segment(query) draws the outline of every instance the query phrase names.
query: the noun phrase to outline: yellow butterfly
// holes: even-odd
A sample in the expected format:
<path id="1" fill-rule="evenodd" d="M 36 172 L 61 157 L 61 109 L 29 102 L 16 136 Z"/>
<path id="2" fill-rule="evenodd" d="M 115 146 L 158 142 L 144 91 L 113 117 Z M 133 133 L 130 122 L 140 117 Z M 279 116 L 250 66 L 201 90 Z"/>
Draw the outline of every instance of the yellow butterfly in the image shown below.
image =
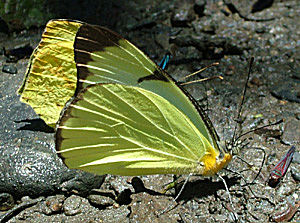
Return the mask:
<path id="1" fill-rule="evenodd" d="M 226 152 L 219 147 L 216 133 L 210 121 L 206 116 L 195 99 L 190 95 L 170 76 L 131 43 L 119 35 L 105 28 L 76 21 L 62 20 L 51 20 L 47 25 L 42 40 L 32 56 L 25 81 L 19 91 L 21 95 L 21 100 L 31 105 L 46 123 L 52 126 L 58 121 L 56 136 L 56 149 L 68 167 L 99 174 L 132 175 L 167 174 L 179 174 L 192 173 L 206 175 L 213 175 L 229 163 L 232 157 L 231 152 Z M 60 112 L 65 105 L 64 110 L 60 116 Z"/>

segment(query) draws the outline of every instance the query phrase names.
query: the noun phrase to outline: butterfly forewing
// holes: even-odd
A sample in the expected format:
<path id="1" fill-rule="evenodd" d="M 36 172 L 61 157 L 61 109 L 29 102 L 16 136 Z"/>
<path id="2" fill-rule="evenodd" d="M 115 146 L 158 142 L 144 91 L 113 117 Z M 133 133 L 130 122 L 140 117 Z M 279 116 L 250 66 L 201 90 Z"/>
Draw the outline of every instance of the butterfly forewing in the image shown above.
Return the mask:
<path id="1" fill-rule="evenodd" d="M 161 69 L 141 51 L 128 41 L 117 34 L 105 28 L 87 24 L 83 24 L 77 33 L 74 47 L 75 51 L 75 59 L 78 70 L 79 83 L 78 90 L 83 89 L 90 84 L 103 83 L 115 83 L 133 86 L 137 86 L 155 93 L 163 97 L 189 117 L 194 124 L 213 146 L 217 150 L 217 145 L 215 137 L 210 129 L 212 126 L 207 127 L 207 123 L 202 115 L 198 115 L 201 109 L 196 107 L 175 83 L 169 75 Z"/>
<path id="2" fill-rule="evenodd" d="M 23 84 L 19 90 L 19 94 L 21 94 L 20 100 L 30 105 L 43 120 L 49 125 L 53 127 L 59 118 L 61 111 L 65 104 L 74 94 L 76 87 L 77 77 L 76 66 L 74 60 L 74 51 L 73 46 L 75 39 L 75 34 L 80 26 L 81 24 L 77 22 L 57 20 L 48 23 L 38 47 L 35 50 L 31 57 Z"/>

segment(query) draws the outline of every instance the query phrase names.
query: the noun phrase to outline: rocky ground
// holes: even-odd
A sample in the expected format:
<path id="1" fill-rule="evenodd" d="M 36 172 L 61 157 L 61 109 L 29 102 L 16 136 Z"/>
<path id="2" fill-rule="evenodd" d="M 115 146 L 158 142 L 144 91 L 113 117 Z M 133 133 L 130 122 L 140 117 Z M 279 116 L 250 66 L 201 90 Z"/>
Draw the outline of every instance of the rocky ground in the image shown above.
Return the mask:
<path id="1" fill-rule="evenodd" d="M 233 172 L 224 170 L 221 174 L 228 184 L 232 200 L 231 206 L 223 183 L 218 177 L 204 178 L 200 176 L 191 177 L 178 201 L 174 200 L 174 188 L 165 194 L 160 193 L 166 184 L 172 182 L 173 175 L 159 175 L 138 177 L 111 176 L 98 176 L 68 169 L 64 166 L 54 151 L 54 135 L 52 130 L 45 126 L 30 107 L 20 102 L 16 92 L 21 84 L 32 48 L 37 47 L 43 28 L 31 28 L 16 32 L 3 33 L 7 27 L 14 31 L 12 21 L 7 21 L 8 27 L 1 20 L 0 47 L 5 47 L 0 53 L 0 118 L 1 122 L 0 137 L 0 222 L 234 222 L 234 211 L 239 222 L 264 222 L 273 221 L 279 213 L 291 207 L 296 207 L 299 201 L 300 125 L 300 117 L 299 26 L 300 3 L 296 0 L 268 1 L 269 5 L 254 5 L 255 1 L 216 0 L 212 1 L 145 1 L 111 3 L 102 12 L 98 5 L 92 14 L 88 13 L 91 6 L 77 5 L 82 8 L 81 14 L 62 13 L 67 7 L 56 13 L 66 17 L 107 26 L 120 33 L 149 55 L 155 61 L 159 61 L 168 50 L 173 55 L 167 71 L 176 79 L 180 78 L 214 62 L 220 63 L 190 80 L 222 75 L 224 79 L 186 85 L 187 90 L 202 103 L 222 140 L 231 140 L 238 109 L 247 75 L 250 57 L 254 57 L 254 63 L 242 112 L 239 134 L 279 120 L 283 120 L 280 124 L 255 131 L 244 136 L 250 144 L 240 151 L 240 156 L 254 166 L 250 169 L 241 159 L 235 158 L 227 168 Z M 271 188 L 265 183 L 272 168 L 291 146 L 295 144 L 297 152 L 286 176 L 277 188 Z M 263 160 L 263 153 L 256 148 L 264 149 L 266 158 L 258 178 L 250 186 L 244 186 L 245 182 L 251 183 L 260 167 Z M 298 211 L 293 217 L 292 221 L 300 221 L 300 215 Z M 21 48 L 21 52 L 9 51 Z M 167 208 L 167 212 L 161 213 Z"/>

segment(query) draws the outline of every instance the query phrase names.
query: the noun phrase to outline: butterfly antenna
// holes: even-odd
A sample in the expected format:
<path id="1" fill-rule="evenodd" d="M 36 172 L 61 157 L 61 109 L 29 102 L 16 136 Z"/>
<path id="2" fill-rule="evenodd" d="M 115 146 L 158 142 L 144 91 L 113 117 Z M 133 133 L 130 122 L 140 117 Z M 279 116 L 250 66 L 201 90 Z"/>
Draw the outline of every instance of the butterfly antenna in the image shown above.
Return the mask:
<path id="1" fill-rule="evenodd" d="M 215 66 L 219 65 L 219 62 L 214 62 L 216 63 L 213 63 L 197 71 L 193 73 L 183 77 L 178 80 L 178 81 L 182 81 L 188 78 L 204 71 L 209 68 L 213 66 Z"/>
<path id="2" fill-rule="evenodd" d="M 205 90 L 206 94 L 206 96 L 205 100 L 206 98 L 205 103 L 205 112 L 207 115 L 208 117 L 210 115 L 209 104 L 209 100 L 207 92 L 208 92 L 206 84 L 203 85 L 203 86 Z"/>
<path id="3" fill-rule="evenodd" d="M 251 57 L 250 59 L 248 75 L 247 76 L 247 80 L 246 80 L 244 88 L 241 102 L 239 108 L 237 115 L 237 122 L 239 122 L 241 114 L 242 109 L 245 99 L 245 97 L 247 89 L 247 85 L 249 81 L 250 77 L 250 74 L 252 70 L 253 60 L 254 62 L 254 57 Z M 232 139 L 232 143 L 231 141 L 232 145 L 233 145 L 236 140 L 235 137 L 236 137 L 237 125 L 236 123 L 234 130 L 233 136 Z"/>
<path id="4" fill-rule="evenodd" d="M 242 134 L 235 139 L 237 140 L 244 136 L 248 134 L 264 128 L 272 126 L 277 125 L 283 122 L 283 119 L 280 119 L 280 120 L 273 123 L 268 124 L 254 129 L 248 131 Z"/>
<path id="5" fill-rule="evenodd" d="M 183 77 L 178 80 L 178 82 L 182 82 L 186 79 L 195 75 L 204 71 L 209 68 L 213 66 L 219 65 L 219 62 L 214 62 L 216 63 L 213 63 L 193 73 Z M 198 80 L 187 82 L 182 83 L 179 85 L 185 85 L 195 83 L 201 82 L 214 79 L 219 78 L 219 79 L 223 79 L 223 77 L 219 75 L 218 76 L 208 77 L 210 78 L 205 78 Z"/>
<path id="6" fill-rule="evenodd" d="M 215 79 L 219 79 L 223 80 L 223 77 L 219 75 L 220 76 L 214 76 L 201 79 L 191 81 L 182 83 L 179 84 L 182 86 L 190 84 L 202 82 Z"/>

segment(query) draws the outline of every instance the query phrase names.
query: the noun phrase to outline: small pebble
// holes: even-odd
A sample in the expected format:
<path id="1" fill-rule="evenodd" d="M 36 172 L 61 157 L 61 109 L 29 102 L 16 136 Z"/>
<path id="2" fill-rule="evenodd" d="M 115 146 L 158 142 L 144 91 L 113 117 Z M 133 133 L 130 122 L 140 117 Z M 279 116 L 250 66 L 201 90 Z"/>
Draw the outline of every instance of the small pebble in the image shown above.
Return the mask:
<path id="1" fill-rule="evenodd" d="M 63 201 L 64 203 L 65 197 L 62 195 L 58 195 L 56 196 L 51 196 L 47 198 L 42 207 L 42 212 L 47 215 L 50 215 L 55 213 L 59 213 L 61 210 L 63 206 Z"/>
<path id="2" fill-rule="evenodd" d="M 81 213 L 81 211 L 80 207 L 82 202 L 82 198 L 78 196 L 74 195 L 73 195 L 69 197 L 64 201 L 63 208 L 65 215 L 70 216 L 72 216 Z"/>
<path id="3" fill-rule="evenodd" d="M 94 205 L 100 208 L 102 207 L 104 208 L 110 206 L 111 206 L 116 202 L 113 199 L 107 196 L 97 195 L 89 195 L 88 198 L 89 202 Z"/>
<path id="4" fill-rule="evenodd" d="M 13 65 L 4 65 L 2 69 L 2 72 L 13 74 L 17 74 L 17 68 Z"/>
<path id="5" fill-rule="evenodd" d="M 297 81 L 293 79 L 285 79 L 287 80 L 282 80 L 280 81 L 276 84 L 272 85 L 271 90 L 271 94 L 275 97 L 282 100 L 283 99 L 291 102 L 295 102 L 300 103 L 300 99 L 297 95 L 299 91 L 298 89 L 299 87 Z M 272 72 L 276 72 L 274 71 L 269 71 Z"/>

